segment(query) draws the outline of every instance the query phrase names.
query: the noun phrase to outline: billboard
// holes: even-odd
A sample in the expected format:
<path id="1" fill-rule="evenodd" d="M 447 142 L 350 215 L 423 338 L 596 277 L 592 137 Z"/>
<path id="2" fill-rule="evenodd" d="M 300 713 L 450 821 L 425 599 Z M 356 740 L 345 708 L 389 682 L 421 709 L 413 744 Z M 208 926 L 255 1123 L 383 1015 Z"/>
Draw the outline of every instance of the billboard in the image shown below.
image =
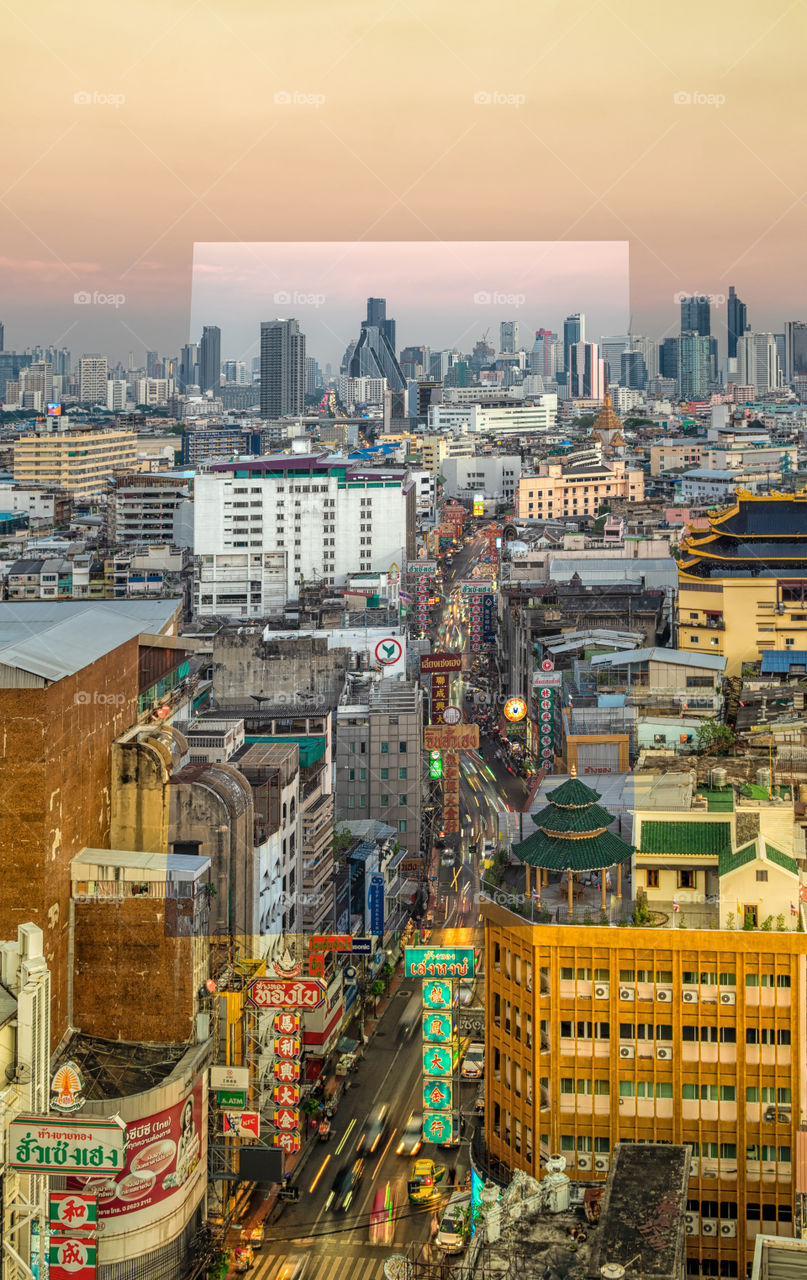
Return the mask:
<path id="1" fill-rule="evenodd" d="M 325 992 L 322 984 L 319 980 L 310 978 L 299 978 L 288 980 L 259 977 L 252 980 L 246 991 L 247 1004 L 259 1008 L 292 1009 L 313 1010 L 321 1007 L 325 999 Z"/>
<path id="2" fill-rule="evenodd" d="M 434 750 L 451 751 L 467 749 L 479 749 L 479 725 L 471 725 L 432 725 L 424 727 L 424 749 L 428 751 Z"/>
<path id="3" fill-rule="evenodd" d="M 420 656 L 420 670 L 422 674 L 441 673 L 451 671 L 457 671 L 462 669 L 462 654 L 455 652 L 438 652 L 440 653 L 425 654 Z"/>
<path id="4" fill-rule="evenodd" d="M 370 931 L 372 935 L 383 937 L 384 931 L 385 909 L 385 880 L 383 875 L 376 874 L 371 877 L 368 895 L 368 905 L 370 913 Z"/>
<path id="5" fill-rule="evenodd" d="M 100 1230 L 104 1232 L 106 1224 L 160 1206 L 157 1218 L 171 1212 L 172 1207 L 164 1204 L 183 1190 L 200 1162 L 202 1150 L 203 1083 L 200 1079 L 190 1092 L 175 1105 L 129 1125 L 125 1164 L 119 1176 L 82 1179 L 68 1178 L 68 1190 L 88 1191 L 96 1195 Z M 131 1228 L 127 1220 L 126 1231 Z"/>
<path id="6" fill-rule="evenodd" d="M 75 1174 L 84 1171 L 102 1174 L 117 1174 L 123 1169 L 127 1130 L 122 1121 L 114 1120 L 87 1122 L 72 1117 L 55 1119 L 33 1116 L 21 1116 L 12 1121 L 8 1128 L 7 1161 L 14 1168 L 31 1173 Z"/>
<path id="7" fill-rule="evenodd" d="M 474 972 L 474 947 L 431 948 L 427 946 L 405 947 L 405 976 L 429 978 L 436 977 L 454 978 L 472 977 Z"/>

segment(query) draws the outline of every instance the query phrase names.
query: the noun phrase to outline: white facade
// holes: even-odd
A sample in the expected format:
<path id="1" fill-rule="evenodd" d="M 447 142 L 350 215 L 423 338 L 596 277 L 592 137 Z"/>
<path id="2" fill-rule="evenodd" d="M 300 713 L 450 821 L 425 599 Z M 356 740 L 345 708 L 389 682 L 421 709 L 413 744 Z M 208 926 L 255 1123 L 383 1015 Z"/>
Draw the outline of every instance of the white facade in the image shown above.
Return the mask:
<path id="1" fill-rule="evenodd" d="M 480 456 L 462 459 L 445 459 L 442 469 L 446 482 L 445 491 L 448 497 L 461 499 L 477 491 L 488 498 L 497 498 L 502 501 L 513 499 L 521 473 L 521 455 L 507 456 Z"/>
<path id="2" fill-rule="evenodd" d="M 127 384 L 125 380 L 113 379 L 107 380 L 107 393 L 106 404 L 108 409 L 114 411 L 123 411 L 126 409 L 127 397 Z"/>
<path id="3" fill-rule="evenodd" d="M 735 501 L 735 491 L 738 485 L 752 492 L 757 492 L 766 484 L 766 477 L 762 475 L 751 475 L 744 472 L 728 470 L 719 471 L 696 468 L 681 475 L 676 487 L 676 500 L 685 503 L 694 503 L 717 500 L 728 503 Z"/>
<path id="4" fill-rule="evenodd" d="M 79 361 L 78 381 L 79 385 L 79 401 L 83 403 L 105 404 L 107 397 L 108 370 L 106 357 L 98 355 L 87 355 L 81 357 Z"/>
<path id="5" fill-rule="evenodd" d="M 490 435 L 550 430 L 555 424 L 557 413 L 557 396 L 553 394 L 541 395 L 536 404 L 491 405 L 477 404 L 432 406 L 429 411 L 429 431 L 436 431 L 447 428 Z"/>
<path id="6" fill-rule="evenodd" d="M 738 338 L 737 349 L 737 384 L 753 386 L 757 394 L 766 394 L 778 390 L 782 384 L 782 376 L 774 333 L 752 333 Z"/>
<path id="7" fill-rule="evenodd" d="M 169 398 L 173 393 L 173 380 L 152 378 L 138 379 L 135 385 L 135 404 L 158 405 L 166 404 Z"/>
<path id="8" fill-rule="evenodd" d="M 323 578 L 335 586 L 344 586 L 351 572 L 387 570 L 393 564 L 401 565 L 406 550 L 410 486 L 405 472 L 382 469 L 352 470 L 345 464 L 320 463 L 320 459 L 284 456 L 243 467 L 233 463 L 196 476 L 194 499 L 194 551 L 199 560 L 194 591 L 197 616 L 259 617 L 280 612 L 288 601 L 297 599 L 302 581 Z"/>
<path id="9" fill-rule="evenodd" d="M 436 476 L 428 470 L 413 470 L 410 474 L 416 488 L 416 498 L 417 510 L 419 514 L 426 515 L 433 510 L 436 500 Z"/>
<path id="10" fill-rule="evenodd" d="M 0 510 L 7 511 L 18 511 L 26 513 L 31 519 L 53 521 L 55 514 L 55 501 L 54 496 L 43 489 L 21 489 L 10 483 L 2 482 L 0 486 Z"/>
<path id="11" fill-rule="evenodd" d="M 376 405 L 382 405 L 387 387 L 387 378 L 360 377 L 352 378 L 341 374 L 336 381 L 336 388 L 339 399 L 343 405 L 359 404 Z"/>

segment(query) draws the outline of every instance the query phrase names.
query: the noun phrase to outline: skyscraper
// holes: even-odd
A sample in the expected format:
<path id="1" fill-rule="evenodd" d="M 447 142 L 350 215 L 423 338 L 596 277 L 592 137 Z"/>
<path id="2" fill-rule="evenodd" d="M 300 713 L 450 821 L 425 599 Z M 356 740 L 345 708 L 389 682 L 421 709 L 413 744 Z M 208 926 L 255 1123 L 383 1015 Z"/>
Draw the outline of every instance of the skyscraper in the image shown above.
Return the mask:
<path id="1" fill-rule="evenodd" d="M 630 349 L 641 353 L 643 357 L 648 380 L 657 378 L 659 374 L 659 344 L 657 340 L 645 336 L 633 335 L 630 342 Z"/>
<path id="2" fill-rule="evenodd" d="M 502 321 L 500 324 L 500 354 L 515 354 L 519 348 L 519 325 L 518 321 Z"/>
<path id="3" fill-rule="evenodd" d="M 4 351 L 4 323 L 0 321 L 0 351 Z"/>
<path id="4" fill-rule="evenodd" d="M 664 338 L 661 343 L 659 349 L 659 375 L 664 378 L 678 380 L 678 358 L 679 338 Z"/>
<path id="5" fill-rule="evenodd" d="M 784 326 L 785 332 L 785 351 L 784 372 L 785 380 L 789 383 L 794 377 L 807 375 L 807 323 L 799 321 L 786 321 Z"/>
<path id="6" fill-rule="evenodd" d="M 597 344 L 580 341 L 571 345 L 568 352 L 569 367 L 568 376 L 569 393 L 572 398 L 582 398 L 601 399 L 604 393 L 604 361 L 600 358 Z"/>
<path id="7" fill-rule="evenodd" d="M 306 339 L 295 319 L 278 319 L 261 323 L 261 381 L 260 404 L 262 417 L 277 418 L 285 415 L 303 413 L 305 401 L 305 383 Z"/>
<path id="8" fill-rule="evenodd" d="M 623 351 L 620 358 L 621 363 L 620 370 L 620 382 L 622 386 L 632 389 L 644 390 L 647 383 L 647 372 L 644 357 L 641 351 L 633 350 L 631 351 Z"/>
<path id="9" fill-rule="evenodd" d="M 562 370 L 564 364 L 562 344 L 557 334 L 553 332 L 542 328 L 535 332 L 535 341 L 530 353 L 530 371 L 548 380 L 554 379 L 556 374 Z"/>
<path id="10" fill-rule="evenodd" d="M 178 385 L 179 394 L 184 394 L 188 386 L 197 385 L 199 356 L 199 344 L 192 343 L 182 347 L 180 351 Z"/>
<path id="11" fill-rule="evenodd" d="M 743 386 L 753 386 L 758 394 L 762 395 L 776 391 L 781 386 L 781 373 L 775 335 L 769 332 L 748 333 L 738 340 L 737 355 L 737 384 Z"/>
<path id="12" fill-rule="evenodd" d="M 745 305 L 736 294 L 734 287 L 730 285 L 727 309 L 728 353 L 728 358 L 735 358 L 737 354 L 737 340 L 745 334 L 747 327 L 747 310 Z"/>
<path id="13" fill-rule="evenodd" d="M 681 298 L 681 333 L 693 333 L 708 337 L 711 333 L 710 324 L 710 301 L 708 295 L 695 295 Z"/>
<path id="14" fill-rule="evenodd" d="M 367 305 L 367 318 L 362 322 L 360 338 L 350 359 L 347 372 L 350 377 L 386 377 L 389 390 L 397 391 L 406 389 L 406 381 L 395 354 L 395 321 L 386 319 L 386 299 L 369 298 Z"/>
<path id="15" fill-rule="evenodd" d="M 585 316 L 581 313 L 575 313 L 565 319 L 563 329 L 563 347 L 564 369 L 568 374 L 570 368 L 569 359 L 569 350 L 572 345 L 579 342 L 585 341 Z"/>
<path id="16" fill-rule="evenodd" d="M 83 403 L 106 404 L 107 394 L 107 360 L 105 356 L 95 354 L 80 356 L 79 365 L 79 401 Z"/>
<path id="17" fill-rule="evenodd" d="M 601 337 L 599 346 L 602 357 L 606 364 L 609 385 L 617 385 L 621 379 L 621 359 L 622 353 L 629 350 L 630 344 L 630 339 L 628 335 L 611 335 Z"/>
<path id="18" fill-rule="evenodd" d="M 199 379 L 202 392 L 219 389 L 221 378 L 221 332 L 219 326 L 204 326 L 199 352 Z"/>
<path id="19" fill-rule="evenodd" d="M 709 336 L 694 332 L 682 332 L 678 341 L 678 366 L 677 375 L 679 396 L 682 400 L 703 399 L 708 393 L 712 378 L 711 342 Z"/>

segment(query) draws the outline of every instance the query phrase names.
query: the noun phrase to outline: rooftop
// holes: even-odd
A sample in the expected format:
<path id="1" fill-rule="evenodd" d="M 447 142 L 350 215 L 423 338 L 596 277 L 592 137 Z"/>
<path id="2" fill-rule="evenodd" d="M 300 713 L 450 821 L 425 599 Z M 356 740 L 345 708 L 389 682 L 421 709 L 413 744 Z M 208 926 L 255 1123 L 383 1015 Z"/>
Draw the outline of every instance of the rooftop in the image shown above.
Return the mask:
<path id="1" fill-rule="evenodd" d="M 691 1158 L 689 1147 L 682 1145 L 657 1145 L 623 1142 L 616 1145 L 601 1207 L 600 1224 L 592 1250 L 590 1274 L 598 1276 L 605 1263 L 616 1263 L 640 1274 L 644 1280 L 673 1280 L 684 1273 L 686 1250 L 685 1213 Z"/>
<path id="2" fill-rule="evenodd" d="M 604 654 L 595 655 L 591 659 L 592 666 L 613 667 L 651 661 L 721 672 L 725 670 L 727 659 L 720 655 L 707 654 L 660 647 L 651 647 L 624 653 Z"/>
<path id="3" fill-rule="evenodd" d="M 85 869 L 113 871 L 114 875 L 101 875 L 96 878 L 123 880 L 133 878 L 125 875 L 126 871 L 133 871 L 140 880 L 145 875 L 152 880 L 169 880 L 186 881 L 199 879 L 206 875 L 210 866 L 210 859 L 199 856 L 85 848 L 71 862 L 71 874 L 74 879 L 84 878 Z"/>
<path id="4" fill-rule="evenodd" d="M 88 1103 L 86 1111 L 96 1113 L 90 1104 L 93 1100 L 102 1101 L 124 1098 L 155 1088 L 164 1083 L 177 1068 L 188 1051 L 188 1045 L 132 1043 L 108 1040 L 75 1032 L 65 1046 L 59 1058 L 59 1064 L 71 1061 L 77 1065 L 84 1081 L 83 1093 Z"/>

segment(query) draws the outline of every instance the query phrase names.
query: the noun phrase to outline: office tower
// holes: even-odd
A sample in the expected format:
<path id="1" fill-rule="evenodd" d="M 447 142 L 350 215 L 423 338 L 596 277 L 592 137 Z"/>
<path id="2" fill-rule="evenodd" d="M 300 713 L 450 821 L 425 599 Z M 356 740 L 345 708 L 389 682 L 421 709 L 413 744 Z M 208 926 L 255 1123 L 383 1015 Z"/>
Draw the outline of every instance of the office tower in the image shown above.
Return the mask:
<path id="1" fill-rule="evenodd" d="M 107 383 L 108 377 L 107 360 L 105 356 L 95 354 L 82 356 L 79 361 L 78 394 L 80 403 L 99 404 L 105 404 L 107 396 Z"/>
<path id="2" fill-rule="evenodd" d="M 261 323 L 261 383 L 260 398 L 261 416 L 269 418 L 277 418 L 289 414 L 301 414 L 305 405 L 305 377 L 306 339 L 295 319 L 277 319 Z"/>
<path id="3" fill-rule="evenodd" d="M 738 340 L 737 351 L 737 384 L 741 386 L 753 386 L 757 395 L 764 395 L 777 391 L 781 385 L 781 373 L 775 335 L 763 332 L 746 334 Z"/>
<path id="4" fill-rule="evenodd" d="M 0 321 L 0 351 L 4 351 L 4 323 Z"/>
<path id="5" fill-rule="evenodd" d="M 637 390 L 644 390 L 647 383 L 647 372 L 643 354 L 639 351 L 625 351 L 621 354 L 619 383 L 624 387 Z"/>
<path id="6" fill-rule="evenodd" d="M 401 350 L 399 362 L 404 376 L 407 380 L 424 376 L 426 371 L 426 363 L 427 359 L 426 348 L 422 346 L 410 346 Z"/>
<path id="7" fill-rule="evenodd" d="M 404 390 L 406 382 L 389 337 L 395 334 L 394 321 L 386 319 L 386 300 L 369 298 L 367 306 L 367 318 L 362 322 L 360 338 L 350 359 L 347 371 L 350 377 L 386 377 L 389 390 Z"/>
<path id="8" fill-rule="evenodd" d="M 619 383 L 621 378 L 621 359 L 622 353 L 629 350 L 630 344 L 630 339 L 628 335 L 612 335 L 602 337 L 600 341 L 600 353 L 606 365 L 607 375 L 609 385 L 615 385 Z"/>
<path id="9" fill-rule="evenodd" d="M 221 380 L 221 332 L 219 326 L 205 326 L 203 332 L 199 350 L 199 384 L 202 392 L 218 390 Z"/>
<path id="10" fill-rule="evenodd" d="M 504 321 L 500 323 L 500 340 L 499 349 L 501 354 L 515 354 L 519 349 L 519 325 L 518 321 Z"/>
<path id="11" fill-rule="evenodd" d="M 781 384 L 782 376 L 786 366 L 786 335 L 783 333 L 774 333 L 774 340 L 779 367 L 780 375 L 779 384 Z"/>
<path id="12" fill-rule="evenodd" d="M 678 360 L 679 338 L 664 338 L 659 347 L 659 377 L 678 380 Z"/>
<path id="13" fill-rule="evenodd" d="M 633 335 L 630 341 L 630 350 L 640 352 L 643 357 L 648 381 L 659 377 L 659 344 L 657 340 L 645 336 Z"/>
<path id="14" fill-rule="evenodd" d="M 157 351 L 146 351 L 145 370 L 147 378 L 159 378 L 163 376 L 161 360 Z"/>
<path id="15" fill-rule="evenodd" d="M 573 398 L 582 398 L 601 399 L 604 392 L 604 361 L 600 358 L 597 344 L 580 341 L 571 345 L 568 351 L 569 366 L 568 377 L 569 394 Z"/>
<path id="16" fill-rule="evenodd" d="M 191 343 L 181 348 L 179 362 L 178 389 L 181 395 L 186 392 L 187 387 L 198 385 L 199 344 Z"/>
<path id="17" fill-rule="evenodd" d="M 126 410 L 127 388 L 127 384 L 124 379 L 109 379 L 107 383 L 107 409 L 117 412 L 122 412 Z"/>
<path id="18" fill-rule="evenodd" d="M 563 349 L 557 334 L 549 330 L 541 328 L 535 332 L 535 339 L 530 353 L 529 364 L 530 372 L 549 380 L 553 379 L 563 365 Z"/>
<path id="19" fill-rule="evenodd" d="M 569 373 L 569 349 L 573 344 L 585 341 L 585 316 L 581 313 L 575 313 L 565 318 L 563 329 L 563 346 L 564 372 Z"/>
<path id="20" fill-rule="evenodd" d="M 341 375 L 349 376 L 350 367 L 354 353 L 358 345 L 358 340 L 351 339 L 347 347 L 341 362 L 339 371 Z"/>
<path id="21" fill-rule="evenodd" d="M 784 376 L 787 383 L 791 382 L 793 378 L 807 375 L 807 323 L 799 321 L 786 321 L 785 326 L 785 349 Z"/>
<path id="22" fill-rule="evenodd" d="M 728 358 L 735 358 L 737 354 L 737 340 L 745 334 L 747 327 L 747 307 L 736 294 L 734 286 L 730 286 L 727 308 Z"/>
<path id="23" fill-rule="evenodd" d="M 710 301 L 708 295 L 696 295 L 681 298 L 681 333 L 694 333 L 704 336 L 709 336 L 711 332 L 710 323 Z"/>
<path id="24" fill-rule="evenodd" d="M 495 357 L 495 352 L 492 345 L 487 341 L 487 332 L 475 343 L 470 361 L 470 366 L 473 372 L 478 374 L 481 370 L 491 364 Z"/>
<path id="25" fill-rule="evenodd" d="M 677 376 L 679 397 L 683 400 L 698 400 L 707 397 L 712 380 L 711 359 L 711 345 L 709 336 L 694 332 L 683 332 L 678 341 L 678 363 Z"/>

